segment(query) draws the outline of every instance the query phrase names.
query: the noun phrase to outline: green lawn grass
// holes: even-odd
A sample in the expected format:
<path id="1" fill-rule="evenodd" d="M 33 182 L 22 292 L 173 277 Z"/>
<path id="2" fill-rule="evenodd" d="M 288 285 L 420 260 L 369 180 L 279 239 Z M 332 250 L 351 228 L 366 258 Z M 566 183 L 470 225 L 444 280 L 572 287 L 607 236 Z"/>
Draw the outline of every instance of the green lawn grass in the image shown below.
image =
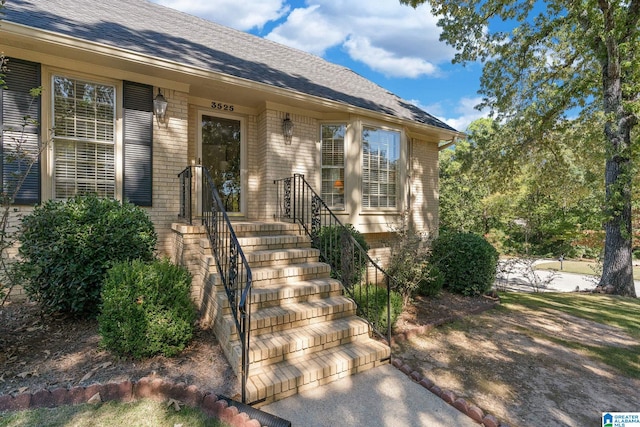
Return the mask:
<path id="1" fill-rule="evenodd" d="M 536 269 L 545 270 L 561 271 L 563 272 L 590 275 L 596 275 L 595 271 L 596 262 L 567 260 L 562 262 L 562 270 L 560 270 L 560 261 L 545 262 L 536 265 Z M 640 280 L 640 267 L 634 266 L 633 271 L 634 279 Z"/>
<path id="2" fill-rule="evenodd" d="M 551 293 L 500 293 L 501 303 L 506 310 L 518 310 L 518 306 L 539 310 L 555 310 L 595 322 L 619 328 L 632 337 L 636 337 L 640 343 L 640 299 L 629 298 L 599 294 Z M 591 357 L 619 370 L 621 374 L 640 379 L 640 344 L 630 347 L 585 345 L 578 342 L 563 340 L 548 336 L 544 337 L 566 347 L 580 350 Z"/>
<path id="3" fill-rule="evenodd" d="M 178 424 L 187 427 L 223 427 L 227 425 L 216 419 L 209 418 L 199 409 L 184 407 L 178 411 L 164 404 L 147 400 L 142 400 L 132 403 L 125 403 L 109 402 L 97 405 L 87 404 L 71 406 L 66 406 L 50 409 L 40 409 L 0 414 L 0 427 L 46 426 L 51 427 L 101 427 L 124 426 L 149 427 L 173 427 Z"/>

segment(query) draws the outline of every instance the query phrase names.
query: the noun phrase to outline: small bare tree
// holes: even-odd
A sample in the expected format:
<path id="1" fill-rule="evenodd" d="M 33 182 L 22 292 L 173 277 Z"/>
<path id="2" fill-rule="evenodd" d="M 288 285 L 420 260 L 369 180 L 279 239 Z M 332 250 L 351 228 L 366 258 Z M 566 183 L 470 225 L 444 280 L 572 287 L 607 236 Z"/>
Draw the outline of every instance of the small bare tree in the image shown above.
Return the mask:
<path id="1" fill-rule="evenodd" d="M 34 148 L 29 147 L 26 134 L 27 126 L 38 126 L 38 122 L 29 115 L 24 115 L 19 129 L 3 129 L 1 134 L 3 161 L 6 169 L 9 164 L 11 172 L 4 174 L 0 194 L 0 306 L 5 304 L 13 288 L 18 284 L 19 280 L 12 268 L 11 252 L 17 245 L 16 229 L 11 222 L 17 211 L 15 207 L 15 201 L 27 177 L 38 160 L 47 143 L 41 142 Z M 35 105 L 41 95 L 41 88 L 35 88 L 30 90 L 31 100 L 31 105 Z M 2 72 L 6 72 L 7 61 L 3 56 L 2 61 Z M 31 111 L 31 107 L 27 111 Z"/>
<path id="2" fill-rule="evenodd" d="M 524 257 L 520 258 L 515 258 L 501 261 L 498 265 L 496 280 L 496 288 L 500 291 L 507 291 L 510 283 L 523 286 L 529 288 L 535 292 L 540 292 L 548 288 L 553 281 L 557 278 L 557 272 L 553 271 L 548 274 L 541 274 L 535 267 L 536 259 L 529 257 Z"/>

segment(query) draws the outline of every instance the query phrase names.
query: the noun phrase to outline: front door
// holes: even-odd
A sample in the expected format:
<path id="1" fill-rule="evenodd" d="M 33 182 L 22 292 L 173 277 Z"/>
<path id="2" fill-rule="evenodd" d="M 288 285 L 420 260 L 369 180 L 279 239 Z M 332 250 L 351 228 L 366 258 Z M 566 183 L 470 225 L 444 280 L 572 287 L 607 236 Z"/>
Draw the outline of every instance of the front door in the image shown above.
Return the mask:
<path id="1" fill-rule="evenodd" d="M 200 156 L 203 167 L 208 170 L 214 182 L 226 211 L 230 214 L 241 214 L 243 209 L 242 158 L 242 120 L 226 117 L 214 116 L 202 113 L 201 117 L 200 140 Z"/>

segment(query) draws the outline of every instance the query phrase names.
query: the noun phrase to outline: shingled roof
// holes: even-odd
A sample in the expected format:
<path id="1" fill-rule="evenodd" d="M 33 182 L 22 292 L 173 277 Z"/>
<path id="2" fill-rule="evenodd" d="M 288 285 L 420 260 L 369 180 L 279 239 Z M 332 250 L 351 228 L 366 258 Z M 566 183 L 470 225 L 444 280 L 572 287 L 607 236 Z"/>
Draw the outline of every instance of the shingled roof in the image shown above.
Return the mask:
<path id="1" fill-rule="evenodd" d="M 349 69 L 326 61 L 319 57 L 144 0 L 98 1 L 90 0 L 12 0 L 7 3 L 3 20 L 74 37 L 160 58 L 170 58 L 176 62 L 265 84 L 327 99 L 456 132 L 453 128 L 424 111 Z"/>

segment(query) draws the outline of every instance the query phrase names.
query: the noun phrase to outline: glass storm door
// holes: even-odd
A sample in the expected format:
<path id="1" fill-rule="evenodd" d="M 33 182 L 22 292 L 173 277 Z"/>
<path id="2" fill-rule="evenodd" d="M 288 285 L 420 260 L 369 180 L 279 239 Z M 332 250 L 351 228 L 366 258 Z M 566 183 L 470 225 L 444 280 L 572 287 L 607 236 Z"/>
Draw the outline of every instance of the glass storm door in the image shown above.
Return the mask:
<path id="1" fill-rule="evenodd" d="M 210 116 L 202 114 L 201 119 L 201 159 L 203 167 L 209 171 L 225 208 L 228 213 L 240 213 L 242 209 L 242 200 L 243 194 L 242 190 L 241 169 L 241 121 L 228 118 Z"/>

